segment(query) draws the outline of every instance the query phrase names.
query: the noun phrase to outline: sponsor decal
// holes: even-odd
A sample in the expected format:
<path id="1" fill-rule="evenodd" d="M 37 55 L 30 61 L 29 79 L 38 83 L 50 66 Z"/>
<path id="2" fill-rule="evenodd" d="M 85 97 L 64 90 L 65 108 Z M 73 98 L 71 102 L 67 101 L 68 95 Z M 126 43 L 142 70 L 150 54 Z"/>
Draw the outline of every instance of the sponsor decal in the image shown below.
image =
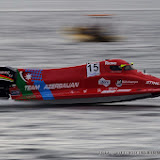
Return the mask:
<path id="1" fill-rule="evenodd" d="M 79 86 L 79 82 L 73 82 L 69 83 L 59 83 L 47 84 L 43 86 L 39 85 L 41 84 L 29 85 L 25 85 L 25 90 L 28 91 L 34 90 L 38 90 L 42 89 L 43 90 L 58 89 L 62 89 L 65 88 L 63 89 L 72 88 L 78 88 Z"/>
<path id="2" fill-rule="evenodd" d="M 117 91 L 115 90 L 104 90 L 100 93 L 115 93 Z"/>
<path id="3" fill-rule="evenodd" d="M 130 89 L 120 89 L 116 90 L 104 90 L 100 93 L 110 93 L 123 92 L 130 92 L 132 90 Z"/>
<path id="4" fill-rule="evenodd" d="M 5 75 L 7 75 L 9 77 L 13 77 L 13 74 L 10 73 L 10 71 L 0 71 L 0 74 Z"/>
<path id="5" fill-rule="evenodd" d="M 11 92 L 12 97 L 13 96 L 20 95 L 20 91 L 18 90 L 14 90 L 12 91 Z"/>
<path id="6" fill-rule="evenodd" d="M 146 84 L 151 85 L 160 85 L 160 82 L 150 81 L 146 81 Z"/>
<path id="7" fill-rule="evenodd" d="M 123 85 L 133 85 L 138 83 L 138 81 L 124 80 L 120 80 L 122 79 L 118 80 L 117 79 L 116 85 L 117 87 L 121 87 Z"/>
<path id="8" fill-rule="evenodd" d="M 3 75 L 0 75 L 0 80 L 12 82 L 13 82 L 15 81 L 11 78 Z"/>
<path id="9" fill-rule="evenodd" d="M 106 86 L 104 87 L 108 87 L 110 84 L 111 83 L 110 80 L 106 80 L 103 78 L 102 78 L 98 80 L 98 84 L 101 85 Z"/>
<path id="10" fill-rule="evenodd" d="M 122 83 L 125 84 L 137 84 L 138 82 L 139 81 L 134 81 L 126 80 L 122 80 Z"/>
<path id="11" fill-rule="evenodd" d="M 117 79 L 116 85 L 117 87 L 121 87 L 122 85 L 122 80 L 120 78 L 118 81 Z"/>
<path id="12" fill-rule="evenodd" d="M 105 61 L 105 65 L 117 65 L 117 62 L 111 62 Z"/>
<path id="13" fill-rule="evenodd" d="M 130 92 L 132 90 L 130 89 L 121 89 L 117 90 L 117 92 Z"/>

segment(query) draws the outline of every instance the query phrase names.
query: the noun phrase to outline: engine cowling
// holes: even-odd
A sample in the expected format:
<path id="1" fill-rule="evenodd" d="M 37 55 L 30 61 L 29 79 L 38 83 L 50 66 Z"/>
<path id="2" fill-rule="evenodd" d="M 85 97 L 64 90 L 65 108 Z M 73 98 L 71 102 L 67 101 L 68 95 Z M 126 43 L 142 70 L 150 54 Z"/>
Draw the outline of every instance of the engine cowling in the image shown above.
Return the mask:
<path id="1" fill-rule="evenodd" d="M 7 98 L 7 100 L 10 96 L 10 94 L 9 90 L 10 86 L 11 86 L 16 83 L 16 70 L 12 68 L 8 67 L 0 67 L 0 98 Z"/>

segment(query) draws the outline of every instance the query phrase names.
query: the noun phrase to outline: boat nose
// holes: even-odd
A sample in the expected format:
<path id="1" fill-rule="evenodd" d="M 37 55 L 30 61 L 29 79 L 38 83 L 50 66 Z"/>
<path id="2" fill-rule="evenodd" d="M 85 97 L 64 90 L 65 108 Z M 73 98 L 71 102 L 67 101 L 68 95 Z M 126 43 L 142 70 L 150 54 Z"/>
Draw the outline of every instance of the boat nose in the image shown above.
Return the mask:
<path id="1" fill-rule="evenodd" d="M 143 75 L 145 78 L 145 86 L 148 88 L 160 88 L 160 78 L 152 76 L 153 75 L 144 74 Z"/>
<path id="2" fill-rule="evenodd" d="M 148 91 L 151 91 L 152 97 L 159 97 L 160 95 L 160 78 L 155 77 L 151 77 L 150 79 L 146 81 L 146 85 L 148 89 Z"/>

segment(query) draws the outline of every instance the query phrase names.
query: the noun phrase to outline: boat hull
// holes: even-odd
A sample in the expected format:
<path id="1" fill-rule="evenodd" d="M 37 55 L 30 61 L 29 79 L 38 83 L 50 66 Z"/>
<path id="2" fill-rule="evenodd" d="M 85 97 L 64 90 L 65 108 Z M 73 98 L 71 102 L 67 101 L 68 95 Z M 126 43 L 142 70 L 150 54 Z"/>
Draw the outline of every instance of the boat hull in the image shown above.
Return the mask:
<path id="1" fill-rule="evenodd" d="M 151 93 L 147 93 L 145 94 L 138 94 L 132 95 L 116 96 L 103 97 L 87 98 L 82 98 L 66 99 L 61 99 L 52 101 L 52 104 L 86 104 L 101 103 L 108 103 L 119 102 L 128 101 L 140 99 L 149 98 L 153 98 L 153 95 Z"/>

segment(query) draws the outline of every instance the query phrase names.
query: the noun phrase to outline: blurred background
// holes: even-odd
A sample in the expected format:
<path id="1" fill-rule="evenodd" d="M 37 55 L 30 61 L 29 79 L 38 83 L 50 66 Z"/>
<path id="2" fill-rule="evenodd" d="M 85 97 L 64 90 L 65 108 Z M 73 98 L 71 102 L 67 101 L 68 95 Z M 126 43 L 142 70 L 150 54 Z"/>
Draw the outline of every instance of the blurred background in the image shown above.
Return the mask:
<path id="1" fill-rule="evenodd" d="M 146 72 L 160 78 L 160 58 L 159 54 L 160 44 L 160 2 L 157 0 L 136 0 L 132 1 L 128 0 L 83 0 L 79 1 L 71 0 L 13 0 L 0 0 L 0 66 L 8 66 L 22 68 L 54 68 L 71 66 L 76 65 L 113 58 L 122 58 L 130 62 L 134 62 L 134 67 L 140 70 L 146 70 Z M 54 159 L 58 160 L 83 159 L 147 159 L 159 159 L 160 155 L 157 153 L 151 155 L 151 151 L 160 151 L 159 142 L 160 98 L 130 102 L 111 104 L 73 106 L 54 106 L 51 104 L 25 103 L 9 101 L 0 101 L 0 159 L 11 160 L 27 160 L 32 159 L 37 160 L 44 159 L 42 160 Z M 129 151 L 149 151 L 149 154 L 129 154 Z M 118 155 L 115 153 L 126 150 L 127 154 Z M 110 152 L 110 155 L 106 154 L 98 154 L 104 151 Z"/>

